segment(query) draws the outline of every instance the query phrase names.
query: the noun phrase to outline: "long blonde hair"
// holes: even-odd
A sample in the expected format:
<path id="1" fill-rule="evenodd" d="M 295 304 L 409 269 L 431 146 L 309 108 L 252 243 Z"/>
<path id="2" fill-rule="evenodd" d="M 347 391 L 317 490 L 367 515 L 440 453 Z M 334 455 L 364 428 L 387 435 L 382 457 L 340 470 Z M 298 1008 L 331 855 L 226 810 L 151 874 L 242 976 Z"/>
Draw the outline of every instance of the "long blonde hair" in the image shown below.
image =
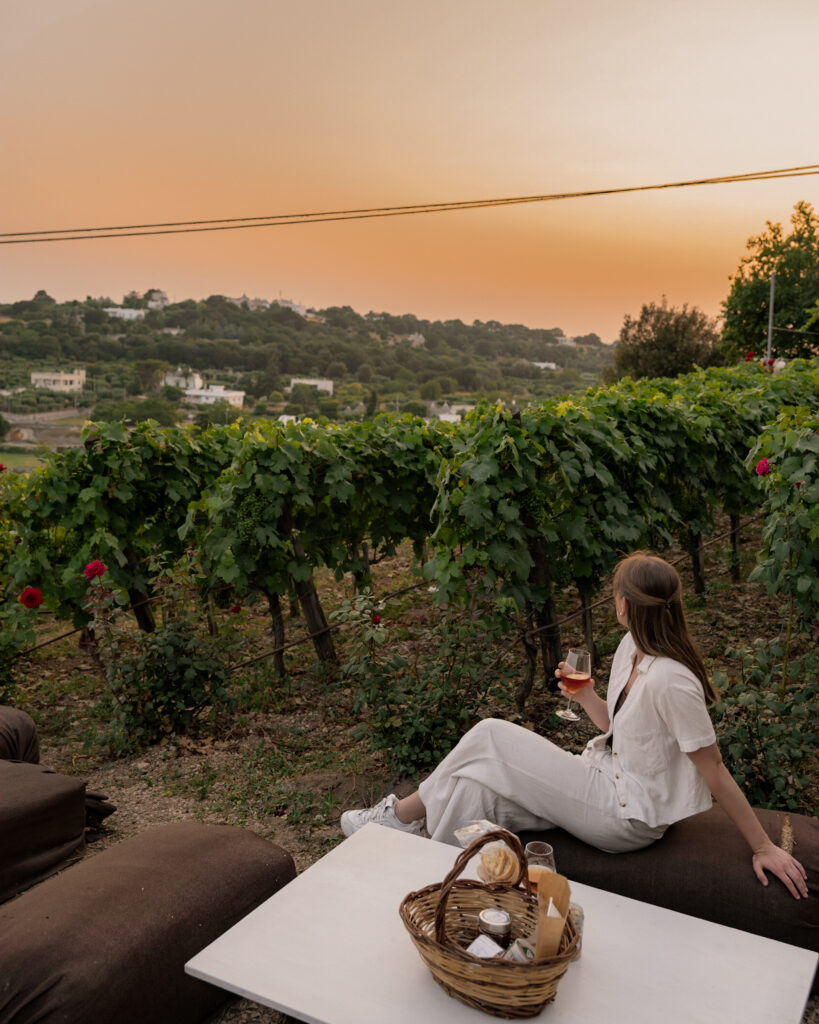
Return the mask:
<path id="1" fill-rule="evenodd" d="M 682 584 L 678 571 L 663 559 L 645 552 L 636 552 L 621 561 L 615 569 L 613 585 L 616 599 L 625 598 L 628 603 L 628 627 L 638 648 L 646 654 L 669 657 L 688 667 L 700 681 L 707 705 L 713 703 L 717 696 L 708 677 L 702 657 L 689 632 L 682 603 Z"/>

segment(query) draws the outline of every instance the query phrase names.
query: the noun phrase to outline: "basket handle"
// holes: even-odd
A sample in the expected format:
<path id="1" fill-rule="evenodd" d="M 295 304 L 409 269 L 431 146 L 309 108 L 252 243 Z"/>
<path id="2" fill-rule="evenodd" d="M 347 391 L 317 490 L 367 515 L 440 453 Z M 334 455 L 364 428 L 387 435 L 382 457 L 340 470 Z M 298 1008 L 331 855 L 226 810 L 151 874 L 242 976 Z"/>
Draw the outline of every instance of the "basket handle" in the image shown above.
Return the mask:
<path id="1" fill-rule="evenodd" d="M 454 883 L 474 855 L 487 844 L 500 840 L 506 843 L 518 859 L 519 871 L 517 879 L 511 886 L 507 883 L 493 883 L 513 888 L 521 886 L 521 882 L 525 882 L 524 889 L 528 896 L 533 896 L 528 876 L 527 861 L 522 844 L 515 834 L 502 829 L 487 832 L 459 854 L 452 868 L 441 885 L 439 900 L 435 916 L 435 935 L 437 943 L 444 943 L 446 936 L 445 915 L 449 894 Z"/>

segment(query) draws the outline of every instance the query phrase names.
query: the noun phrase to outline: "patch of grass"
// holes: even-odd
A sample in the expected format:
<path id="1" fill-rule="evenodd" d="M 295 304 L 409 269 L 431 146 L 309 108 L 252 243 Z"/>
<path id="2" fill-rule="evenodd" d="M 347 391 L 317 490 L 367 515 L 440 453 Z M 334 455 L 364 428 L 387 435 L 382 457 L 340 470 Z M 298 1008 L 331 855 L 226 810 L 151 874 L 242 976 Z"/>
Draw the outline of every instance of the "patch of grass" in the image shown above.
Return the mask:
<path id="1" fill-rule="evenodd" d="M 41 465 L 41 460 L 39 454 L 33 450 L 25 450 L 23 449 L 11 450 L 8 448 L 0 451 L 0 463 L 4 464 L 7 468 L 18 472 L 27 473 L 37 468 Z"/>
<path id="2" fill-rule="evenodd" d="M 276 713 L 283 711 L 293 694 L 293 682 L 290 676 L 281 677 L 275 672 L 271 663 L 262 661 L 250 667 L 246 675 L 241 678 L 233 690 L 237 703 L 237 708 L 241 711 L 254 711 Z"/>

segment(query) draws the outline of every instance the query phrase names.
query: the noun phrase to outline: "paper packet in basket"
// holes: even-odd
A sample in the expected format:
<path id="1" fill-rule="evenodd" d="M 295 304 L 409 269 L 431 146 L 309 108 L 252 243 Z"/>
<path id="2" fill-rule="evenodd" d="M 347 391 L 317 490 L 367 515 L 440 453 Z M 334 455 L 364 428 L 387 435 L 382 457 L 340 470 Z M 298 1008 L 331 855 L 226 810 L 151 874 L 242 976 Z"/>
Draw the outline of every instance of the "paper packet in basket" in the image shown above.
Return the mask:
<path id="1" fill-rule="evenodd" d="M 538 903 L 538 919 L 536 937 L 535 961 L 555 956 L 558 951 L 563 933 L 569 908 L 571 892 L 568 881 L 564 876 L 551 872 L 544 872 L 539 876 L 537 893 Z"/>

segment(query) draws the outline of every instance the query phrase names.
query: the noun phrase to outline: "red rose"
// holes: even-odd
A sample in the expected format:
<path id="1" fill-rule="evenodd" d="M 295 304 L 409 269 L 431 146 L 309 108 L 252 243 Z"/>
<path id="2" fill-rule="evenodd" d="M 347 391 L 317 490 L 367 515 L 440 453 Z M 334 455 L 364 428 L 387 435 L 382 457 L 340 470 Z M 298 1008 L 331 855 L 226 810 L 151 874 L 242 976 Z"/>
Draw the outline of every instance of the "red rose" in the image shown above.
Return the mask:
<path id="1" fill-rule="evenodd" d="M 381 618 L 380 614 L 376 613 L 372 615 L 372 623 L 375 625 L 379 625 L 381 622 Z"/>
<path id="2" fill-rule="evenodd" d="M 745 357 L 745 362 L 750 362 L 754 357 L 755 353 L 752 351 L 748 351 Z"/>
<path id="3" fill-rule="evenodd" d="M 95 578 L 100 577 L 107 572 L 107 568 L 100 560 L 95 560 L 88 563 L 83 570 L 84 575 L 89 581 Z"/>
<path id="4" fill-rule="evenodd" d="M 9 468 L 0 462 L 0 472 L 3 472 L 7 470 Z"/>
<path id="5" fill-rule="evenodd" d="M 42 591 L 38 588 L 29 586 L 23 590 L 18 600 L 21 604 L 30 609 L 38 608 L 43 602 Z"/>
<path id="6" fill-rule="evenodd" d="M 767 458 L 763 457 L 757 464 L 755 470 L 756 474 L 761 476 L 765 476 L 769 474 L 770 470 L 770 466 Z"/>
<path id="7" fill-rule="evenodd" d="M 239 604 L 234 604 L 230 609 L 231 614 L 239 614 L 242 610 L 242 606 Z"/>

